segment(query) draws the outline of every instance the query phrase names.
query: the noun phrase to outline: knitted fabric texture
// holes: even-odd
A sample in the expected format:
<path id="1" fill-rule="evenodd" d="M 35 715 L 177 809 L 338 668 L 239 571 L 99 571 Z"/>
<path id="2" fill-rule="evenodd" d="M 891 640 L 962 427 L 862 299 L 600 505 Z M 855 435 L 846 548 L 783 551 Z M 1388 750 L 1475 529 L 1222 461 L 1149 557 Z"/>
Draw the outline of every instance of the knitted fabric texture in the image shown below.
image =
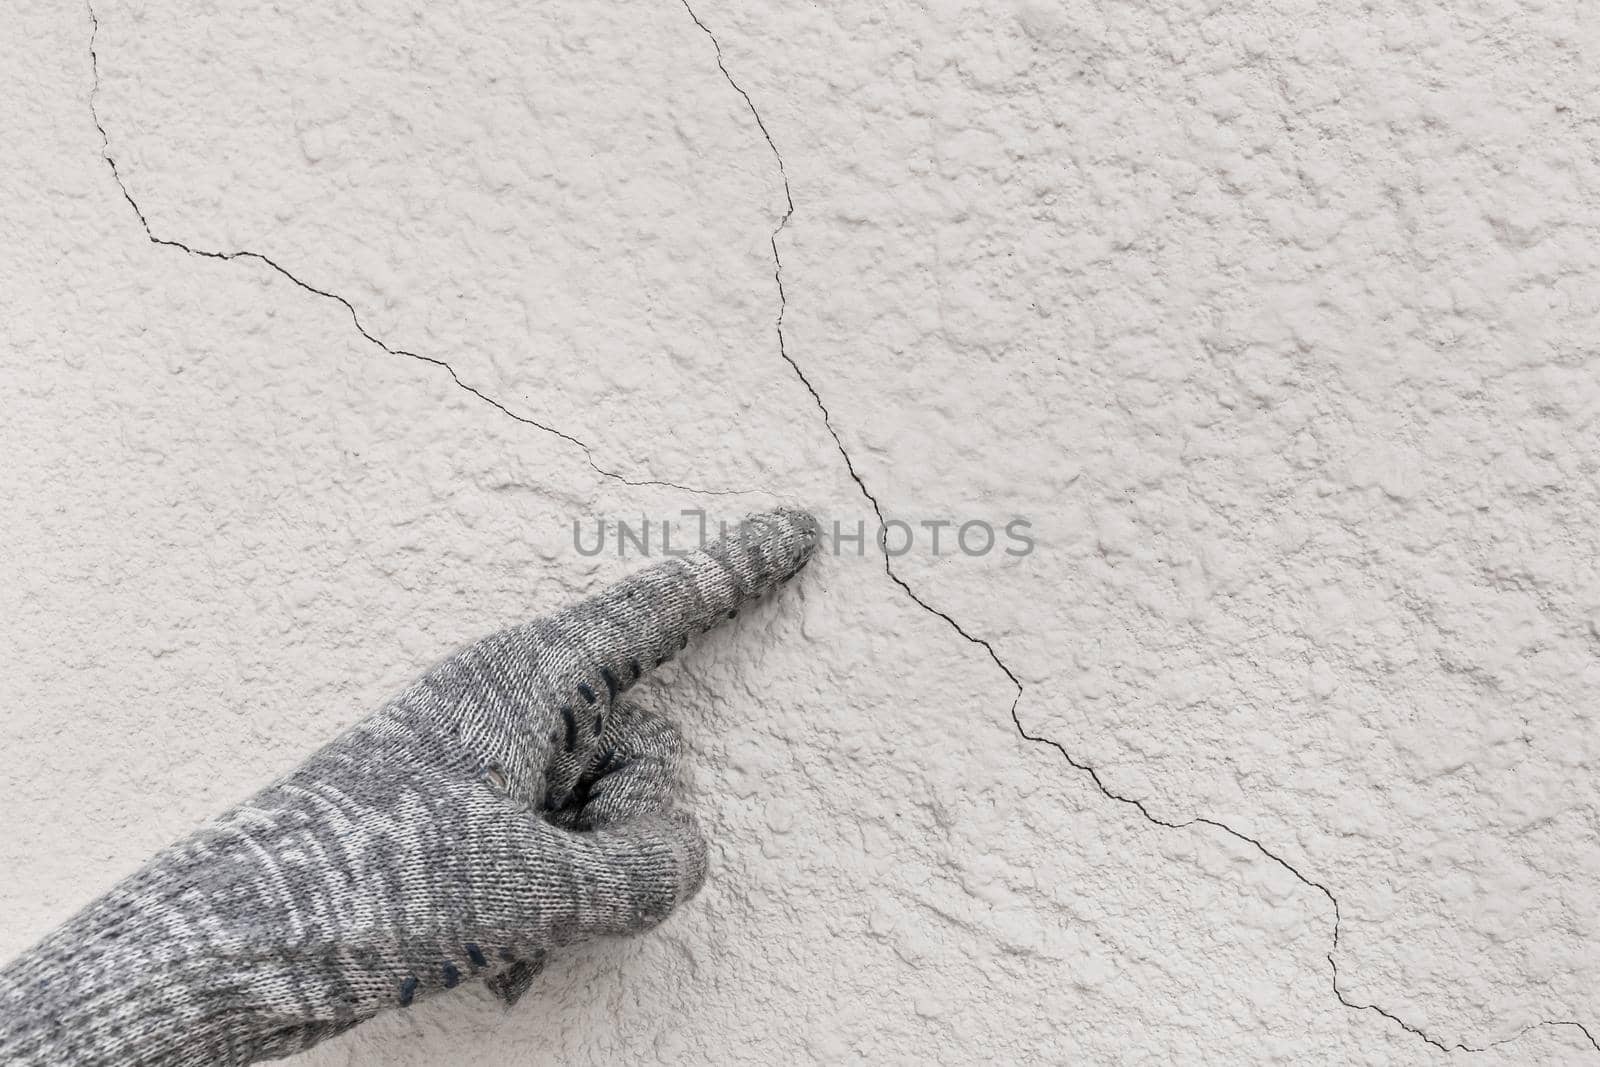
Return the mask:
<path id="1" fill-rule="evenodd" d="M 627 935 L 651 927 L 698 890 L 705 872 L 705 844 L 694 818 L 672 805 L 680 742 L 671 724 L 619 698 L 623 691 L 745 602 L 792 579 L 816 549 L 817 524 L 803 512 L 777 511 L 751 517 L 724 539 L 698 552 L 654 564 L 582 603 L 463 648 L 275 784 L 163 852 L 0 972 L 0 1062 L 7 1064 L 136 1064 L 158 1067 L 249 1063 L 299 1052 L 378 1013 L 479 978 L 509 1003 L 526 990 L 550 949 L 597 935 Z"/>

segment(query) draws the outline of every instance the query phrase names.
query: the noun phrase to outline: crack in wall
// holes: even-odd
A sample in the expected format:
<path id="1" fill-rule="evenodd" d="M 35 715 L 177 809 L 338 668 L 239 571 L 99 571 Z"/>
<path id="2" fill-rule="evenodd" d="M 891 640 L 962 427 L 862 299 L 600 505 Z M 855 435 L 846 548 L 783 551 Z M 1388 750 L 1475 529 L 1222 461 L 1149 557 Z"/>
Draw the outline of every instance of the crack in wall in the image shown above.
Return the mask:
<path id="1" fill-rule="evenodd" d="M 1026 687 L 1003 660 L 990 641 L 971 633 L 950 615 L 932 606 L 894 571 L 887 551 L 884 552 L 884 572 L 922 610 L 939 618 L 967 642 L 981 648 L 1017 691 L 1009 713 L 1018 735 L 1029 742 L 1053 748 L 1073 768 L 1085 774 L 1106 798 L 1134 808 L 1146 821 L 1169 830 L 1182 830 L 1198 825 L 1209 826 L 1253 847 L 1257 852 L 1327 899 L 1334 911 L 1332 942 L 1326 957 L 1331 971 L 1331 988 L 1339 1003 L 1351 1010 L 1373 1012 L 1442 1052 L 1483 1052 L 1514 1041 L 1533 1030 L 1545 1027 L 1575 1027 L 1599 1053 L 1600 1041 L 1580 1022 L 1569 1020 L 1540 1020 L 1488 1045 L 1474 1046 L 1459 1042 L 1448 1044 L 1377 1004 L 1351 1001 L 1341 989 L 1336 959 L 1341 933 L 1342 916 L 1339 900 L 1326 885 L 1311 878 L 1257 840 L 1220 821 L 1199 815 L 1179 823 L 1158 818 L 1140 799 L 1121 794 L 1108 787 L 1094 766 L 1073 756 L 1063 743 L 1047 736 L 1029 733 L 1017 712 Z M 686 0 L 680 1 L 694 23 L 712 43 L 718 67 L 726 81 L 744 101 L 776 161 L 783 187 L 786 208 L 770 237 L 779 302 L 776 329 L 779 352 L 813 400 L 852 480 L 874 511 L 882 529 L 885 519 L 879 502 L 858 471 L 837 430 L 822 397 L 793 356 L 788 352 L 783 327 L 787 305 L 778 240 L 796 210 L 783 158 L 749 93 L 736 81 L 727 68 L 719 41 Z"/>
<path id="2" fill-rule="evenodd" d="M 1022 739 L 1053 748 L 1071 767 L 1087 775 L 1104 797 L 1136 809 L 1147 822 L 1174 831 L 1205 824 L 1245 843 L 1326 898 L 1334 910 L 1332 942 L 1327 958 L 1335 997 L 1348 1009 L 1374 1012 L 1441 1051 L 1483 1052 L 1512 1042 L 1541 1027 L 1575 1027 L 1598 1052 L 1600 1042 L 1580 1021 L 1548 1019 L 1529 1024 L 1509 1036 L 1482 1046 L 1444 1042 L 1377 1004 L 1352 1001 L 1341 991 L 1336 956 L 1339 945 L 1342 919 L 1339 901 L 1326 885 L 1308 877 L 1257 840 L 1220 821 L 1202 815 L 1177 823 L 1155 816 L 1140 799 L 1119 794 L 1107 786 L 1094 766 L 1075 758 L 1059 740 L 1028 732 L 1017 711 L 1026 688 L 988 640 L 972 634 L 953 617 L 928 603 L 894 569 L 886 552 L 883 571 L 922 610 L 941 619 L 965 641 L 981 648 L 1017 691 L 1009 710 L 1013 725 Z M 444 370 L 454 385 L 507 417 L 558 438 L 582 451 L 588 465 L 599 475 L 633 487 L 659 486 L 702 495 L 747 495 L 760 490 L 704 489 L 656 479 L 633 479 L 597 464 L 590 445 L 561 429 L 520 414 L 469 383 L 445 360 L 392 346 L 365 328 L 354 305 L 345 297 L 306 282 L 268 256 L 251 250 L 217 251 L 193 247 L 181 241 L 156 235 L 123 179 L 110 149 L 110 142 L 95 105 L 100 85 L 96 45 L 100 23 L 91 3 L 85 3 L 92 26 L 89 45 L 92 76 L 89 104 L 92 119 L 101 139 L 101 156 L 151 244 L 177 249 L 191 256 L 222 261 L 257 260 L 300 289 L 343 306 L 359 335 L 389 355 L 408 358 Z M 819 392 L 787 349 L 783 326 L 787 305 L 778 240 L 796 210 L 783 158 L 753 100 L 727 69 L 718 39 L 685 0 L 681 0 L 686 12 L 713 45 L 719 70 L 745 103 L 777 163 L 785 197 L 785 212 L 769 237 L 780 304 L 776 324 L 779 353 L 812 398 L 852 480 L 882 525 L 884 517 L 879 501 L 859 473 Z"/>
<path id="3" fill-rule="evenodd" d="M 85 1 L 92 28 L 89 43 L 92 79 L 89 100 L 91 117 L 101 139 L 101 153 L 122 195 L 136 216 L 149 242 L 154 245 L 181 250 L 191 256 L 221 261 L 252 260 L 263 264 L 301 290 L 342 305 L 360 336 L 389 355 L 408 358 L 444 370 L 456 387 L 509 418 L 553 436 L 581 450 L 588 466 L 600 476 L 634 487 L 658 486 L 700 495 L 737 496 L 762 492 L 755 489 L 704 489 L 659 479 L 633 479 L 599 464 L 590 445 L 566 431 L 513 411 L 504 403 L 464 380 L 450 363 L 439 358 L 392 346 L 365 328 L 353 303 L 343 296 L 308 283 L 265 254 L 249 250 L 219 251 L 197 248 L 178 240 L 159 236 L 154 233 L 142 209 L 131 194 L 110 151 L 109 136 L 100 119 L 96 105 L 100 82 L 96 45 L 100 24 L 92 3 Z"/>

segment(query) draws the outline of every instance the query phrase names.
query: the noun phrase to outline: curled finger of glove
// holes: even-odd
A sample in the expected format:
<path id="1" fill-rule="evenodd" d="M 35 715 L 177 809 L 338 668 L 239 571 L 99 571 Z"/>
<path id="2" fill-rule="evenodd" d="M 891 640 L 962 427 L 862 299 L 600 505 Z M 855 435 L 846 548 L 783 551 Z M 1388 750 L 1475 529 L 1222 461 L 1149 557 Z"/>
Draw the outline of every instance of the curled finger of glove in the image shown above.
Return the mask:
<path id="1" fill-rule="evenodd" d="M 601 738 L 602 747 L 579 776 L 577 787 L 565 797 L 553 798 L 546 816 L 549 822 L 578 837 L 595 837 L 594 832 L 614 828 L 633 832 L 613 847 L 630 875 L 621 881 L 613 873 L 596 875 L 598 907 L 616 909 L 620 898 L 621 928 L 610 932 L 631 933 L 651 925 L 698 890 L 705 874 L 705 845 L 697 823 L 690 814 L 671 808 L 682 784 L 683 740 L 675 724 L 631 702 L 621 702 L 614 711 Z M 527 958 L 512 956 L 503 970 L 491 976 L 485 984 L 508 1005 L 516 1004 L 545 965 L 546 954 L 540 950 Z M 652 851 L 650 842 L 665 842 L 673 860 L 669 867 L 657 861 L 636 863 L 639 853 Z"/>
<path id="2" fill-rule="evenodd" d="M 502 999 L 512 1003 L 525 991 L 544 964 L 548 951 L 599 936 L 623 936 L 639 933 L 657 924 L 700 888 L 706 871 L 706 845 L 697 821 L 686 811 L 670 807 L 591 832 L 566 830 L 533 813 L 509 812 L 504 834 L 494 846 L 495 867 L 480 874 L 481 882 L 450 942 L 463 946 L 451 958 L 426 961 L 402 977 L 401 1006 L 477 975 Z"/>
<path id="3" fill-rule="evenodd" d="M 682 735 L 672 721 L 626 700 L 613 710 L 596 749 L 578 773 L 575 785 L 568 793 L 553 793 L 545 800 L 550 820 L 558 825 L 574 830 L 595 830 L 667 808 L 681 792 L 685 750 Z"/>
<path id="4" fill-rule="evenodd" d="M 508 930 L 519 944 L 556 948 L 592 937 L 632 935 L 654 926 L 701 887 L 706 871 L 706 844 L 697 820 L 683 809 L 670 807 L 592 831 L 567 830 L 532 814 L 517 814 L 523 824 L 511 846 L 513 851 L 483 915 L 485 928 Z"/>

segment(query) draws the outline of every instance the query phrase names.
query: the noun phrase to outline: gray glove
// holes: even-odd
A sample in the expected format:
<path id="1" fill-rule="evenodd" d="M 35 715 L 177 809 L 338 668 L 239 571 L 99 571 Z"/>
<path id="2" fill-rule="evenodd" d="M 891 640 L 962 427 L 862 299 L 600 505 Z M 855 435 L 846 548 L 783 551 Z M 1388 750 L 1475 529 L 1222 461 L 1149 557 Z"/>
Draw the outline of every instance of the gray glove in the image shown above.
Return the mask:
<path id="1" fill-rule="evenodd" d="M 726 539 L 688 557 L 667 559 L 564 611 L 489 637 L 449 657 L 396 699 L 322 749 L 291 774 L 158 856 L 0 972 L 0 1063 L 15 1064 L 240 1065 L 301 1051 L 382 1011 L 480 977 L 510 1003 L 528 986 L 549 949 L 597 935 L 631 934 L 651 927 L 697 890 L 705 874 L 705 844 L 693 817 L 670 806 L 680 742 L 671 724 L 619 698 L 622 691 L 746 601 L 792 578 L 816 548 L 817 524 L 803 512 L 779 511 L 751 517 Z"/>

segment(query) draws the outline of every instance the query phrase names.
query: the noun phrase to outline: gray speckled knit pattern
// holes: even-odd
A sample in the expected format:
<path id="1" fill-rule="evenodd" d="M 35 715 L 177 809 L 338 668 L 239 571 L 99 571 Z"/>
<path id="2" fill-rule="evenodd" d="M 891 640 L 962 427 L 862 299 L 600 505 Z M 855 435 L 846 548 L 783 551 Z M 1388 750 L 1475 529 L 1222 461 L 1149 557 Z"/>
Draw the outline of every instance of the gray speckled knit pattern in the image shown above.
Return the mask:
<path id="1" fill-rule="evenodd" d="M 698 889 L 705 870 L 704 842 L 693 818 L 670 805 L 679 743 L 670 724 L 619 698 L 623 690 L 746 601 L 787 581 L 807 562 L 817 542 L 816 522 L 801 512 L 779 511 L 751 517 L 731 536 L 695 554 L 657 563 L 582 603 L 462 649 L 279 782 L 162 853 L 0 972 L 0 1063 L 187 1065 L 243 1064 L 300 1051 L 383 1010 L 480 977 L 510 1003 L 527 988 L 549 949 L 596 935 L 633 933 L 652 926 Z"/>

